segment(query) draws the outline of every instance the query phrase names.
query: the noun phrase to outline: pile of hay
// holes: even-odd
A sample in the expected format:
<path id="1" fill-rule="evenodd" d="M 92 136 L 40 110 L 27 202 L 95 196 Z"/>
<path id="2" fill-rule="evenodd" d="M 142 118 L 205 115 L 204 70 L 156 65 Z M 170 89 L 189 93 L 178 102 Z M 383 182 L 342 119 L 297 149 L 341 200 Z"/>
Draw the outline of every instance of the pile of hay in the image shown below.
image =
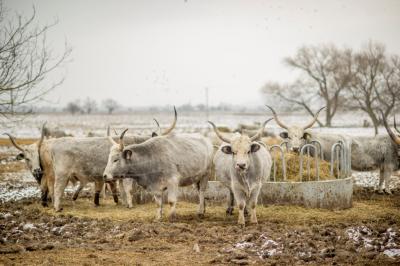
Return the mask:
<path id="1" fill-rule="evenodd" d="M 300 158 L 299 154 L 291 153 L 285 153 L 284 155 L 286 163 L 286 181 L 291 182 L 300 182 Z M 302 181 L 316 181 L 316 171 L 315 158 L 307 156 L 303 156 L 303 176 Z M 326 180 L 337 179 L 330 175 L 330 163 L 323 161 L 319 160 L 319 180 Z M 283 171 L 281 161 L 281 154 L 275 150 L 271 155 L 275 158 L 276 164 L 276 181 L 284 181 L 283 175 Z M 270 180 L 273 180 L 274 168 L 272 168 L 270 178 Z M 310 174 L 308 174 L 308 169 L 307 164 L 308 160 L 310 163 Z M 334 171 L 335 177 L 336 175 L 336 171 Z"/>

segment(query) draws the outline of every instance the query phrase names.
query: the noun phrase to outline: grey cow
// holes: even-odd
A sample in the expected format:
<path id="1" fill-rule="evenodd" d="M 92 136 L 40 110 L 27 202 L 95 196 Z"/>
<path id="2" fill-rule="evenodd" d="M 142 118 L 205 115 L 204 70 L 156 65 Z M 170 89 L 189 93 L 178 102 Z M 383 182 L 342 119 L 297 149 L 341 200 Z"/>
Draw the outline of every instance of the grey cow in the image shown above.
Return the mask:
<path id="1" fill-rule="evenodd" d="M 239 210 L 238 224 L 244 226 L 245 222 L 244 214 L 246 206 L 250 206 L 250 223 L 257 224 L 256 207 L 259 194 L 263 182 L 269 178 L 272 164 L 271 156 L 268 150 L 261 144 L 255 141 L 262 135 L 265 126 L 271 119 L 264 122 L 261 128 L 256 135 L 250 137 L 244 134 L 237 133 L 231 138 L 227 138 L 221 134 L 213 123 L 209 122 L 213 127 L 216 134 L 223 142 L 214 157 L 214 162 L 216 175 L 220 180 L 230 191 L 228 199 L 228 208 L 227 212 L 231 212 L 233 208 L 233 194 Z"/>
<path id="2" fill-rule="evenodd" d="M 95 182 L 95 203 L 98 205 L 99 194 L 104 184 L 103 175 L 104 170 L 107 164 L 109 150 L 113 148 L 113 143 L 110 143 L 110 137 L 94 137 L 92 138 L 69 138 L 51 139 L 46 142 L 52 162 L 54 173 L 54 207 L 56 211 L 61 211 L 61 199 L 69 179 L 74 178 L 80 181 L 81 185 L 90 182 Z M 126 142 L 130 144 L 141 143 L 149 139 L 151 137 L 143 136 L 133 136 L 127 138 Z M 162 134 L 168 135 L 175 127 L 177 119 L 177 114 L 175 109 L 174 123 Z M 53 186 L 49 185 L 50 189 Z"/>
<path id="3" fill-rule="evenodd" d="M 208 178 L 212 161 L 213 147 L 209 140 L 199 134 L 171 134 L 152 138 L 140 144 L 134 144 L 125 147 L 123 143 L 123 137 L 126 131 L 121 134 L 119 149 L 111 149 L 110 152 L 107 166 L 104 172 L 104 176 L 105 180 L 112 180 L 115 178 L 132 178 L 141 186 L 154 194 L 154 197 L 159 206 L 157 214 L 157 220 L 161 219 L 163 215 L 163 192 L 167 189 L 168 197 L 168 201 L 171 206 L 169 219 L 174 220 L 176 216 L 176 205 L 179 186 L 196 185 L 199 192 L 199 205 L 198 216 L 203 216 L 205 212 L 204 193 L 207 186 Z"/>
<path id="4" fill-rule="evenodd" d="M 376 136 L 372 137 L 364 136 L 351 136 L 332 134 L 324 134 L 305 129 L 310 127 L 315 123 L 317 116 L 322 109 L 316 114 L 314 118 L 306 127 L 288 126 L 280 121 L 275 111 L 270 107 L 276 121 L 282 127 L 288 131 L 286 132 L 282 132 L 280 136 L 287 140 L 293 151 L 298 151 L 301 146 L 313 140 L 317 140 L 321 142 L 324 155 L 324 159 L 329 160 L 332 145 L 340 140 L 344 142 L 350 152 L 349 151 L 349 156 L 351 156 L 351 169 L 358 171 L 370 171 L 378 169 L 380 170 L 380 177 L 378 189 L 379 194 L 380 193 L 386 192 L 391 195 L 390 186 L 390 178 L 394 170 L 398 169 L 397 146 L 389 136 Z M 295 149 L 292 147 L 298 147 Z"/>

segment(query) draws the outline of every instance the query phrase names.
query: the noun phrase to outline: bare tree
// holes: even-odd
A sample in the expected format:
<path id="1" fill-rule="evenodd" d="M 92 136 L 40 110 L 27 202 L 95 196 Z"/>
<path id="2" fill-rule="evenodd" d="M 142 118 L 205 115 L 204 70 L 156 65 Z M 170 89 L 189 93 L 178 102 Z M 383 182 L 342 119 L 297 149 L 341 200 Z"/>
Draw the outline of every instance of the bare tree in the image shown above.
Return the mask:
<path id="1" fill-rule="evenodd" d="M 69 56 L 71 49 L 66 45 L 62 54 L 55 57 L 47 45 L 46 33 L 57 24 L 57 21 L 51 24 L 43 26 L 38 26 L 35 24 L 36 12 L 34 7 L 31 16 L 27 17 L 19 14 L 15 14 L 5 9 L 2 0 L 0 3 L 0 114 L 4 117 L 8 118 L 15 113 L 17 107 L 38 101 L 47 93 L 59 85 L 63 82 L 63 77 L 53 82 L 45 82 L 48 74 L 61 66 Z"/>
<path id="2" fill-rule="evenodd" d="M 353 77 L 349 91 L 349 104 L 358 108 L 367 113 L 371 120 L 375 130 L 375 134 L 378 134 L 378 126 L 381 124 L 379 111 L 382 110 L 385 120 L 400 100 L 400 60 L 398 56 L 393 56 L 388 60 L 384 44 L 369 42 L 365 48 L 352 56 L 353 64 Z"/>
<path id="3" fill-rule="evenodd" d="M 86 114 L 91 114 L 92 112 L 96 110 L 97 106 L 97 105 L 96 101 L 92 99 L 89 97 L 87 97 L 84 102 L 83 104 L 83 108 L 84 112 L 88 113 Z"/>
<path id="4" fill-rule="evenodd" d="M 78 100 L 77 100 L 69 102 L 64 109 L 73 115 L 77 113 L 82 112 L 82 109 L 80 105 L 80 101 Z"/>
<path id="5" fill-rule="evenodd" d="M 316 91 L 312 84 L 308 84 L 301 80 L 294 81 L 296 82 L 285 84 L 280 84 L 276 82 L 269 82 L 263 86 L 261 90 L 264 95 L 265 93 L 267 104 L 272 105 L 276 105 L 276 96 L 284 101 L 284 107 L 289 110 L 293 110 L 300 106 L 313 116 L 314 112 L 311 106 L 321 104 L 317 102 L 320 101 L 319 95 L 315 93 Z M 323 124 L 317 118 L 317 122 L 321 127 Z"/>
<path id="6" fill-rule="evenodd" d="M 305 46 L 299 49 L 294 57 L 289 57 L 285 59 L 287 65 L 296 69 L 300 70 L 306 83 L 311 85 L 315 90 L 315 94 L 322 98 L 326 107 L 325 126 L 331 126 L 332 119 L 336 113 L 341 102 L 340 100 L 343 92 L 347 87 L 351 79 L 351 62 L 348 55 L 351 54 L 351 50 L 347 49 L 338 49 L 336 46 L 332 45 L 312 46 Z M 300 102 L 312 116 L 313 114 L 311 106 L 306 106 L 305 102 Z"/>
<path id="7" fill-rule="evenodd" d="M 107 110 L 108 114 L 112 114 L 118 107 L 119 109 L 119 105 L 118 102 L 113 99 L 109 98 L 105 100 L 104 99 L 103 104 L 104 108 Z"/>

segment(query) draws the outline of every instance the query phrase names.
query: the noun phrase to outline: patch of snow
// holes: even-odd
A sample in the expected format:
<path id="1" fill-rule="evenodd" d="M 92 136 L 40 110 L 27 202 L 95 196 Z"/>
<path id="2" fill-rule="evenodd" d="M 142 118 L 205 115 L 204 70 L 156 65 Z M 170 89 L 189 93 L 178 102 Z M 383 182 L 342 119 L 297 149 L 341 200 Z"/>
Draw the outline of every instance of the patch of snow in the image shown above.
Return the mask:
<path id="1" fill-rule="evenodd" d="M 29 186 L 31 187 L 14 187 L 12 188 L 5 186 L 0 185 L 0 202 L 2 203 L 12 201 L 16 201 L 27 198 L 38 198 L 40 195 L 40 189 L 37 187 Z"/>
<path id="2" fill-rule="evenodd" d="M 25 231 L 29 231 L 37 229 L 34 225 L 35 224 L 28 223 L 24 225 L 23 226 L 23 230 Z"/>
<path id="3" fill-rule="evenodd" d="M 386 250 L 382 253 L 389 257 L 393 258 L 394 257 L 400 257 L 400 249 L 390 249 Z"/>

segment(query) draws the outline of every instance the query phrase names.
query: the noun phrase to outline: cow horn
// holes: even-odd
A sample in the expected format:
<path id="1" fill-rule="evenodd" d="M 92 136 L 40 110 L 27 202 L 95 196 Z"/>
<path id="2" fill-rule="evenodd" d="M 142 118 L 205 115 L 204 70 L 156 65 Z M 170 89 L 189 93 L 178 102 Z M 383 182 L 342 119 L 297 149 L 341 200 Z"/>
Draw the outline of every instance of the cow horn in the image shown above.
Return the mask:
<path id="1" fill-rule="evenodd" d="M 165 131 L 160 135 L 166 135 L 170 133 L 175 127 L 177 120 L 177 112 L 175 106 L 174 107 L 174 120 L 171 126 Z"/>
<path id="2" fill-rule="evenodd" d="M 38 145 L 39 149 L 40 148 L 44 138 L 45 132 L 45 126 L 47 122 L 47 121 L 43 123 L 41 130 L 41 137 L 37 145 Z"/>
<path id="3" fill-rule="evenodd" d="M 252 141 L 259 139 L 262 135 L 264 131 L 264 129 L 266 125 L 269 121 L 273 120 L 273 118 L 269 118 L 271 119 L 266 120 L 262 125 L 260 129 L 255 135 L 250 138 L 251 142 Z"/>
<path id="4" fill-rule="evenodd" d="M 161 130 L 159 122 L 158 123 L 157 119 L 153 118 L 153 119 L 155 122 L 157 126 L 157 131 L 161 136 Z"/>
<path id="5" fill-rule="evenodd" d="M 12 135 L 8 133 L 3 133 L 3 135 L 7 135 L 10 139 L 10 140 L 15 147 L 19 150 L 23 152 L 24 152 L 24 149 L 19 146 L 16 142 L 16 141 Z"/>
<path id="6" fill-rule="evenodd" d="M 115 141 L 114 140 L 110 135 L 110 131 L 111 129 L 110 125 L 108 125 L 107 130 L 107 136 L 112 145 L 117 145 L 119 144 Z M 113 129 L 115 133 L 115 135 L 117 135 L 114 128 Z"/>
<path id="7" fill-rule="evenodd" d="M 313 126 L 316 121 L 317 121 L 319 113 L 325 108 L 326 108 L 325 106 L 321 108 L 320 108 L 316 114 L 315 114 L 313 119 L 310 123 L 303 127 L 304 130 L 309 128 Z"/>
<path id="8" fill-rule="evenodd" d="M 210 123 L 213 128 L 217 136 L 223 141 L 227 143 L 231 143 L 231 140 L 223 136 L 218 130 L 214 123 L 210 121 L 208 121 L 209 125 Z"/>
<path id="9" fill-rule="evenodd" d="M 273 114 L 274 118 L 276 122 L 281 128 L 288 129 L 288 126 L 287 126 L 279 120 L 278 116 L 277 114 L 273 108 L 267 105 L 265 106 L 268 107 L 271 111 Z"/>
<path id="10" fill-rule="evenodd" d="M 382 111 L 380 110 L 382 118 L 382 120 L 386 129 L 387 132 L 392 140 L 398 145 L 400 145 L 400 137 L 396 136 L 393 131 L 392 131 L 388 125 L 386 120 Z"/>
<path id="11" fill-rule="evenodd" d="M 122 152 L 124 148 L 124 144 L 123 139 L 125 134 L 128 130 L 129 129 L 125 129 L 121 134 L 119 139 L 119 143 L 120 149 Z"/>
<path id="12" fill-rule="evenodd" d="M 400 134 L 400 130 L 398 129 L 397 128 L 395 114 L 394 116 L 394 127 L 396 131 Z"/>

